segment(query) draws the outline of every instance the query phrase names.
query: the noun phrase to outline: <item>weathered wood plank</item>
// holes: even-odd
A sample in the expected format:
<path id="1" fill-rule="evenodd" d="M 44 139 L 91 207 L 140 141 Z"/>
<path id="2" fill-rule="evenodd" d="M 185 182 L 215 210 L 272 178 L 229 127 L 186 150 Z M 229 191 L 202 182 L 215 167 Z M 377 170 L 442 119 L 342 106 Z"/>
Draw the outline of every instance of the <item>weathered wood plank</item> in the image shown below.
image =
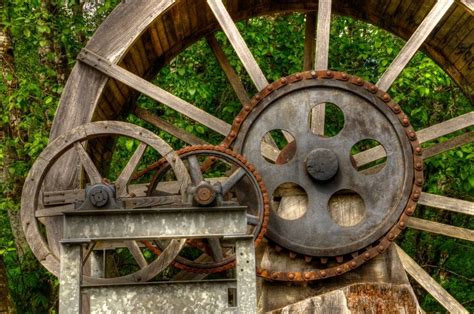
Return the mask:
<path id="1" fill-rule="evenodd" d="M 224 72 L 241 103 L 244 105 L 250 101 L 247 92 L 244 87 L 239 77 L 234 70 L 231 65 L 223 51 L 214 35 L 209 35 L 206 39 L 214 54 L 220 66 Z"/>
<path id="2" fill-rule="evenodd" d="M 429 293 L 444 307 L 450 312 L 455 313 L 468 313 L 468 311 L 455 299 L 440 285 L 420 266 L 406 253 L 397 245 L 395 244 L 398 253 L 401 261 L 404 267 L 408 274 L 412 277 Z"/>
<path id="3" fill-rule="evenodd" d="M 470 112 L 465 114 L 437 124 L 427 128 L 417 131 L 417 134 L 419 142 L 422 143 L 432 140 L 451 133 L 474 125 L 474 112 Z M 385 151 L 382 146 L 377 146 L 375 147 L 357 154 L 353 156 L 355 162 L 357 167 L 364 165 L 381 158 L 385 157 Z"/>
<path id="4" fill-rule="evenodd" d="M 428 15 L 419 26 L 410 38 L 392 63 L 379 80 L 377 86 L 383 90 L 388 91 L 390 87 L 426 39 L 454 2 L 454 0 L 438 0 L 438 1 Z"/>
<path id="5" fill-rule="evenodd" d="M 148 264 L 144 257 L 138 244 L 137 241 L 125 241 L 126 246 L 141 269 L 145 268 Z"/>
<path id="6" fill-rule="evenodd" d="M 414 229 L 425 231 L 446 236 L 469 241 L 474 241 L 474 231 L 467 229 L 430 221 L 413 217 L 410 217 L 407 222 L 407 226 Z"/>
<path id="7" fill-rule="evenodd" d="M 423 150 L 423 159 L 427 159 L 447 151 L 470 143 L 474 142 L 474 131 L 472 131 L 455 137 L 444 142 L 434 145 Z"/>
<path id="8" fill-rule="evenodd" d="M 470 215 L 474 215 L 474 202 L 467 201 L 438 195 L 422 192 L 418 203 L 427 206 L 459 213 Z"/>
<path id="9" fill-rule="evenodd" d="M 150 112 L 144 109 L 137 107 L 134 111 L 134 115 L 141 119 L 162 130 L 189 144 L 193 145 L 208 144 L 207 142 L 188 132 L 173 125 Z"/>
<path id="10" fill-rule="evenodd" d="M 98 170 L 91 159 L 88 154 L 85 150 L 81 143 L 75 143 L 75 148 L 77 155 L 78 155 L 82 165 L 89 178 L 91 184 L 98 184 L 102 182 L 102 177 Z"/>
<path id="11" fill-rule="evenodd" d="M 140 143 L 138 147 L 124 168 L 115 182 L 117 197 L 122 198 L 128 196 L 127 185 L 130 180 L 132 175 L 139 163 L 144 154 L 147 147 L 146 143 Z"/>
<path id="12" fill-rule="evenodd" d="M 136 90 L 173 109 L 206 126 L 223 135 L 227 135 L 230 130 L 230 125 L 223 121 L 164 90 L 136 75 L 118 66 L 111 63 L 104 58 L 84 48 L 79 55 L 78 60 L 115 79 L 120 81 Z"/>
<path id="13" fill-rule="evenodd" d="M 234 23 L 230 15 L 223 4 L 222 0 L 206 0 L 209 6 L 213 12 L 216 18 L 237 54 L 243 65 L 246 69 L 252 80 L 259 91 L 263 89 L 268 85 L 268 81 L 266 80 L 265 76 L 260 68 Z"/>

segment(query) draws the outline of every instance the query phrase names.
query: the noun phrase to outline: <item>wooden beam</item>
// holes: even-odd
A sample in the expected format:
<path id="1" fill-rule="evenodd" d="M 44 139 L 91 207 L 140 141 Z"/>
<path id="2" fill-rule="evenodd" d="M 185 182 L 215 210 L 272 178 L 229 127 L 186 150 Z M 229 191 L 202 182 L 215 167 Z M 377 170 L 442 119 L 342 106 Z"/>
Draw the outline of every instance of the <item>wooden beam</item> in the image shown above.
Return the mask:
<path id="1" fill-rule="evenodd" d="M 128 196 L 127 185 L 129 182 L 133 173 L 138 165 L 145 152 L 147 145 L 142 142 L 136 150 L 124 168 L 115 182 L 116 191 L 117 197 L 122 198 Z"/>
<path id="2" fill-rule="evenodd" d="M 207 2 L 217 20 L 230 42 L 243 65 L 246 69 L 252 80 L 259 91 L 264 89 L 269 84 L 263 73 L 238 30 L 230 15 L 223 4 L 222 0 L 207 0 Z"/>
<path id="3" fill-rule="evenodd" d="M 150 112 L 150 111 L 138 107 L 133 111 L 134 115 L 141 119 L 162 130 L 191 145 L 195 145 L 208 144 L 207 142 L 190 133 L 189 133 L 184 130 L 173 125 Z"/>
<path id="4" fill-rule="evenodd" d="M 443 196 L 422 192 L 418 203 L 427 206 L 431 207 L 469 215 L 474 215 L 474 202 L 451 198 Z"/>
<path id="5" fill-rule="evenodd" d="M 315 55 L 316 31 L 316 12 L 308 12 L 305 17 L 306 18 L 305 25 L 305 31 L 304 54 L 304 63 L 303 67 L 304 71 L 309 71 L 314 69 Z"/>
<path id="6" fill-rule="evenodd" d="M 328 70 L 329 50 L 329 44 L 330 32 L 331 18 L 332 0 L 320 0 L 318 4 L 318 10 L 317 29 L 316 42 L 315 65 L 316 70 Z M 324 135 L 325 123 L 325 104 L 320 104 L 312 109 L 311 118 L 311 129 L 314 134 Z"/>
<path id="7" fill-rule="evenodd" d="M 427 128 L 417 131 L 417 136 L 420 144 L 446 135 L 451 133 L 474 125 L 474 112 L 470 112 L 451 119 L 437 124 Z M 382 146 L 377 146 L 375 147 L 357 154 L 353 156 L 355 162 L 357 167 L 367 164 L 373 161 L 377 160 L 386 156 L 385 151 Z"/>
<path id="8" fill-rule="evenodd" d="M 397 56 L 387 69 L 379 80 L 377 84 L 378 87 L 383 90 L 388 91 L 393 83 L 403 70 L 424 42 L 426 39 L 446 13 L 454 2 L 454 0 L 438 0 L 434 6 L 422 22 L 418 27 Z"/>
<path id="9" fill-rule="evenodd" d="M 470 313 L 455 299 L 440 285 L 420 266 L 405 252 L 397 245 L 395 244 L 398 253 L 403 266 L 409 275 L 414 279 L 429 293 L 447 310 L 452 313 Z"/>
<path id="10" fill-rule="evenodd" d="M 432 157 L 455 148 L 474 142 L 474 131 L 472 131 L 458 136 L 441 143 L 434 145 L 423 150 L 423 159 L 431 158 Z"/>
<path id="11" fill-rule="evenodd" d="M 78 155 L 81 163 L 83 167 L 89 178 L 91 184 L 97 184 L 102 183 L 102 177 L 95 165 L 88 154 L 85 150 L 81 143 L 78 142 L 74 144 L 76 152 Z"/>
<path id="12" fill-rule="evenodd" d="M 223 135 L 227 135 L 230 131 L 231 126 L 225 122 L 181 99 L 136 75 L 117 65 L 113 64 L 104 58 L 84 48 L 79 55 L 78 60 L 90 66 L 106 75 L 119 81 L 165 105 L 206 126 L 215 131 Z"/>
<path id="13" fill-rule="evenodd" d="M 248 94 L 243 85 L 239 77 L 231 66 L 229 61 L 214 35 L 210 35 L 206 37 L 207 42 L 212 50 L 220 66 L 224 72 L 241 103 L 244 105 L 250 101 Z"/>
<path id="14" fill-rule="evenodd" d="M 407 226 L 414 229 L 420 230 L 455 238 L 470 241 L 474 241 L 474 231 L 467 229 L 430 221 L 413 217 L 410 217 L 408 220 Z"/>

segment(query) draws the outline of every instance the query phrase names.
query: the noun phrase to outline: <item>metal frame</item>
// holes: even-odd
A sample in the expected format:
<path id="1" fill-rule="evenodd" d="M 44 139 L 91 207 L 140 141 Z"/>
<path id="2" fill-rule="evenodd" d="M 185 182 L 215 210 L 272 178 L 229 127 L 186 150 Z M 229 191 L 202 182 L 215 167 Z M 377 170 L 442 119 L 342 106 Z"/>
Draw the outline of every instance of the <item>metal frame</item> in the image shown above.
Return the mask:
<path id="1" fill-rule="evenodd" d="M 238 206 L 218 208 L 178 208 L 135 210 L 72 211 L 64 213 L 64 238 L 61 242 L 61 257 L 59 307 L 59 313 L 87 313 L 86 309 L 81 308 L 82 295 L 89 296 L 90 312 L 116 312 L 125 309 L 129 312 L 148 312 L 152 311 L 179 312 L 187 311 L 200 312 L 223 312 L 256 313 L 256 282 L 253 237 L 246 234 L 247 224 L 245 207 Z M 175 282 L 141 282 L 138 277 L 135 282 L 116 284 L 89 284 L 82 281 L 82 269 L 83 245 L 95 240 L 108 241 L 120 239 L 132 240 L 155 239 L 184 239 L 189 237 L 206 238 L 213 237 L 236 241 L 236 280 L 189 281 Z M 237 288 L 236 307 L 229 306 L 229 292 Z M 166 231 L 162 228 L 166 225 Z"/>

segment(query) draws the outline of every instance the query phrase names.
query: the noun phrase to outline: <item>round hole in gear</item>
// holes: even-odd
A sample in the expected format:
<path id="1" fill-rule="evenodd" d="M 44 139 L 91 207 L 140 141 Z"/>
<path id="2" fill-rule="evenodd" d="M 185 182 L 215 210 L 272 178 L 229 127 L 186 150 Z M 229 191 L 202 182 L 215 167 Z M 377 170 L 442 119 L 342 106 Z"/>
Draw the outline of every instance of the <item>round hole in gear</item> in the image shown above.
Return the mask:
<path id="1" fill-rule="evenodd" d="M 308 196 L 305 190 L 298 184 L 294 183 L 287 182 L 282 184 L 277 187 L 273 193 L 272 202 L 272 208 L 277 215 L 282 218 L 288 220 L 295 220 L 303 216 L 307 212 L 308 206 Z"/>
<path id="2" fill-rule="evenodd" d="M 385 149 L 381 143 L 376 140 L 372 139 L 365 139 L 358 142 L 352 146 L 351 151 L 351 162 L 354 167 L 358 172 L 366 175 L 375 174 L 381 171 L 385 167 L 387 160 L 387 154 Z M 376 159 L 372 158 L 369 156 L 376 156 Z"/>
<path id="3" fill-rule="evenodd" d="M 342 111 L 338 106 L 330 102 L 325 103 L 321 103 L 314 106 L 310 112 L 309 120 L 310 122 L 310 128 L 313 133 L 320 136 L 327 137 L 331 137 L 335 136 L 340 133 L 344 126 L 344 115 Z M 320 116 L 324 115 L 324 122 L 323 120 Z"/>
<path id="4" fill-rule="evenodd" d="M 266 133 L 261 140 L 260 151 L 263 158 L 270 163 L 275 164 L 285 164 L 291 161 L 295 155 L 297 146 L 295 138 L 292 134 L 285 130 L 277 129 Z"/>
<path id="5" fill-rule="evenodd" d="M 351 190 L 345 189 L 346 190 L 341 190 L 332 195 L 328 203 L 328 210 L 332 220 L 337 224 L 343 227 L 349 227 L 354 226 L 361 222 L 365 216 L 365 212 L 366 212 L 364 200 L 362 198 L 358 193 Z"/>

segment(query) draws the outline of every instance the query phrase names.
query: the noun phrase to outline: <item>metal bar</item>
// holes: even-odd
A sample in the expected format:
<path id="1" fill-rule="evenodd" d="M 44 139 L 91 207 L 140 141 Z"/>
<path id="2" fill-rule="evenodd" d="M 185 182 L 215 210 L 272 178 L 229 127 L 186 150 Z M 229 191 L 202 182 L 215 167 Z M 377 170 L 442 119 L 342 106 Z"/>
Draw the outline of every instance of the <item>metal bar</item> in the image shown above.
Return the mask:
<path id="1" fill-rule="evenodd" d="M 81 313 L 81 293 L 82 263 L 82 245 L 72 245 L 62 244 L 60 248 L 60 272 L 59 281 L 60 285 L 59 292 L 59 313 Z"/>
<path id="2" fill-rule="evenodd" d="M 236 240 L 236 266 L 237 288 L 237 306 L 240 313 L 256 313 L 257 308 L 256 279 L 255 266 L 256 268 L 255 255 L 255 251 L 253 243 L 253 239 Z"/>
<path id="3" fill-rule="evenodd" d="M 216 207 L 212 208 L 159 209 L 141 210 L 111 210 L 89 211 L 75 211 L 64 214 L 65 227 L 64 232 L 64 240 L 71 241 L 85 239 L 93 241 L 104 240 L 117 240 L 121 239 L 134 240 L 170 238 L 185 238 L 198 237 L 202 238 L 219 237 L 226 235 L 242 235 L 247 233 L 246 207 Z"/>

